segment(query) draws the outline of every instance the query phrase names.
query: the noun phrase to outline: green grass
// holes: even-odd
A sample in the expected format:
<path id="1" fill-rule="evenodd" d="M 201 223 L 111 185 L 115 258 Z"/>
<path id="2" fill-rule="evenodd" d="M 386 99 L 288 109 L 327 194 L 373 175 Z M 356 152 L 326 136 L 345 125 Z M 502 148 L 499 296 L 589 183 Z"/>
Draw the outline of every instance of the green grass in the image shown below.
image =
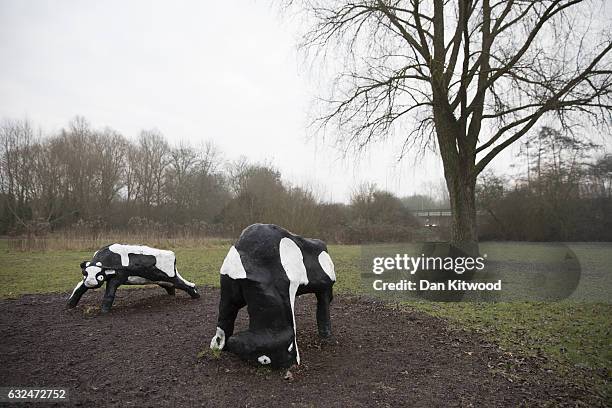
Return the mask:
<path id="1" fill-rule="evenodd" d="M 0 251 L 0 298 L 14 297 L 24 294 L 60 292 L 67 292 L 72 290 L 82 277 L 79 266 L 82 261 L 91 259 L 93 251 L 59 251 L 37 252 L 8 252 L 3 247 Z M 211 247 L 213 248 L 175 250 L 178 259 L 177 267 L 183 277 L 200 285 L 218 286 L 219 282 L 218 270 L 228 250 L 224 247 Z"/>
<path id="2" fill-rule="evenodd" d="M 24 294 L 70 292 L 82 277 L 79 266 L 82 261 L 91 259 L 94 251 L 69 251 L 23 252 L 9 252 L 4 244 L 0 240 L 0 298 L 7 298 L 16 297 Z M 199 285 L 212 286 L 219 286 L 219 269 L 228 250 L 227 246 L 214 246 L 205 248 L 173 249 L 177 256 L 177 267 L 183 277 Z M 355 292 L 360 283 L 360 277 L 358 273 L 353 273 L 356 269 L 359 256 L 359 246 L 331 246 L 330 251 L 340 275 L 336 289 L 340 292 Z M 348 271 L 344 275 L 341 271 Z"/>
<path id="3" fill-rule="evenodd" d="M 221 356 L 222 350 L 217 348 L 213 349 L 207 347 L 201 351 L 197 353 L 196 357 L 199 359 L 205 358 L 207 356 L 211 356 L 211 358 L 215 359 L 219 359 Z"/>
<path id="4" fill-rule="evenodd" d="M 612 401 L 612 386 L 610 382 L 612 363 L 612 305 L 601 303 L 581 303 L 570 301 L 554 302 L 475 303 L 471 302 L 449 303 L 419 302 L 407 302 L 406 306 L 414 308 L 447 320 L 453 325 L 475 331 L 496 344 L 503 350 L 518 355 L 547 357 L 546 367 L 556 372 L 561 376 L 592 390 L 609 402 Z"/>
<path id="5" fill-rule="evenodd" d="M 579 303 L 568 301 L 561 302 L 469 303 L 451 303 L 411 302 L 409 305 L 433 315 L 447 319 L 478 332 L 493 340 L 504 350 L 530 356 L 544 355 L 550 357 L 563 369 L 574 367 L 586 368 L 592 370 L 608 370 L 608 376 L 612 360 L 611 327 L 612 305 L 599 303 Z"/>
<path id="6" fill-rule="evenodd" d="M 564 375 L 572 376 L 579 368 L 586 383 L 590 383 L 602 394 L 609 393 L 611 387 L 605 384 L 605 377 L 610 378 L 610 369 L 612 365 L 612 305 L 604 302 L 593 303 L 570 300 L 561 302 L 451 303 L 438 303 L 414 300 L 402 302 L 405 305 L 448 320 L 452 324 L 478 332 L 507 351 L 524 355 L 542 355 L 548 357 L 552 368 Z M 0 240 L 0 298 L 14 297 L 28 293 L 70 292 L 81 277 L 79 266 L 80 262 L 91 258 L 93 251 L 10 252 Z M 201 248 L 174 249 L 178 258 L 177 266 L 184 277 L 200 285 L 219 286 L 219 268 L 227 252 L 227 245 L 219 245 Z M 334 290 L 338 293 L 369 293 L 360 275 L 362 246 L 330 246 L 330 253 L 336 266 L 337 282 Z M 572 248 L 580 257 L 583 268 L 583 278 L 599 287 L 600 292 L 609 293 L 611 273 L 608 266 L 612 252 L 610 244 L 572 244 Z M 527 244 L 500 243 L 495 244 L 488 243 L 483 247 L 496 258 L 521 259 L 519 252 L 524 251 L 522 258 L 531 252 L 537 256 L 538 251 Z"/>

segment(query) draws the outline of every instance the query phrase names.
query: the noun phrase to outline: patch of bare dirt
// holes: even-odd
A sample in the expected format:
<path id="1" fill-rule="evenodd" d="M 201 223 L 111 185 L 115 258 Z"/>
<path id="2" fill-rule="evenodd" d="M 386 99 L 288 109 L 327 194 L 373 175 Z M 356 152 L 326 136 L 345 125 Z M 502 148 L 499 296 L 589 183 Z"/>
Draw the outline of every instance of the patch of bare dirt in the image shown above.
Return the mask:
<path id="1" fill-rule="evenodd" d="M 378 301 L 360 297 L 336 295 L 331 309 L 334 338 L 323 342 L 317 337 L 314 296 L 302 296 L 297 302 L 298 343 L 303 364 L 288 373 L 249 365 L 227 352 L 215 357 L 207 348 L 215 332 L 219 289 L 201 288 L 202 298 L 194 301 L 181 292 L 173 299 L 160 288 L 118 290 L 113 310 L 107 316 L 99 313 L 102 292 L 87 293 L 76 309 L 66 310 L 64 306 L 67 294 L 27 295 L 15 300 L 0 300 L 0 337 L 1 347 L 0 386 L 68 387 L 71 406 L 169 406 L 231 407 L 236 406 L 329 406 L 348 407 L 395 406 L 477 406 L 604 405 L 602 401 L 588 392 L 559 378 L 538 361 L 508 355 L 471 333 L 453 330 L 443 321 L 421 313 L 395 309 Z M 242 310 L 236 329 L 246 328 L 247 316 Z"/>

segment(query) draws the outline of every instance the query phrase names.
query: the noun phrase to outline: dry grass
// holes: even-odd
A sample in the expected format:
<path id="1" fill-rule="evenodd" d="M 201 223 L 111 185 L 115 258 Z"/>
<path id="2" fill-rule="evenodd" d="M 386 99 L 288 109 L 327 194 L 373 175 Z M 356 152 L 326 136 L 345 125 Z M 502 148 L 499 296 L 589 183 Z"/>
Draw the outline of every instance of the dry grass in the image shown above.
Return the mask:
<path id="1" fill-rule="evenodd" d="M 115 242 L 146 245 L 161 248 L 205 248 L 226 246 L 233 241 L 229 238 L 188 235 L 169 236 L 165 234 L 153 233 L 137 233 L 115 232 L 105 233 L 94 236 L 80 235 L 68 232 L 58 232 L 42 237 L 23 237 L 6 239 L 6 246 L 9 251 L 16 252 L 39 252 L 63 250 L 77 251 L 96 250 L 104 246 Z"/>

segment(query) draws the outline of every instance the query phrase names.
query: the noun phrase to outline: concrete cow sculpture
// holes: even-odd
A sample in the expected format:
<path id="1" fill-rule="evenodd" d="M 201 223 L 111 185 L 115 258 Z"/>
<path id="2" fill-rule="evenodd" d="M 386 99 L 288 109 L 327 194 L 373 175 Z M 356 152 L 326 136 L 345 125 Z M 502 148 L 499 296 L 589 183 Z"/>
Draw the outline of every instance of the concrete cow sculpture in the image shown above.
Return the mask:
<path id="1" fill-rule="evenodd" d="M 134 245 L 113 244 L 102 248 L 95 253 L 91 261 L 85 261 L 80 264 L 83 275 L 83 280 L 77 284 L 69 298 L 67 306 L 71 308 L 75 307 L 84 293 L 89 289 L 94 289 L 102 286 L 106 281 L 106 289 L 101 309 L 104 313 L 110 311 L 114 300 L 116 291 L 119 286 L 125 284 L 133 285 L 148 284 L 157 284 L 161 286 L 171 295 L 175 295 L 175 288 L 183 290 L 193 298 L 200 297 L 195 284 L 183 279 L 176 269 L 176 258 L 174 252 L 166 250 L 162 250 L 146 246 Z"/>
<path id="2" fill-rule="evenodd" d="M 303 238 L 275 225 L 265 224 L 254 224 L 244 230 L 235 245 L 231 247 L 220 270 L 221 292 L 217 330 L 211 342 L 211 348 L 227 350 L 236 354 L 245 360 L 278 367 L 287 367 L 300 362 L 297 340 L 294 308 L 295 297 L 307 293 L 314 293 L 317 298 L 317 321 L 319 336 L 324 337 L 332 336 L 329 307 L 333 297 L 332 288 L 336 280 L 333 262 L 328 254 L 326 244 L 321 240 Z M 233 335 L 234 324 L 238 311 L 246 304 L 249 316 L 249 329 Z"/>

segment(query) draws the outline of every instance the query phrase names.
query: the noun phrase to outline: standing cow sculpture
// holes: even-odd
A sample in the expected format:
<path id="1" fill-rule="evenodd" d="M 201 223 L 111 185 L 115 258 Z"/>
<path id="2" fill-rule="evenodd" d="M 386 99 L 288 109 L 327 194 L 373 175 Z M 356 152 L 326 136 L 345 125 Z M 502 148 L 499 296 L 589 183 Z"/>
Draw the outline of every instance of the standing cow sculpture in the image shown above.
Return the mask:
<path id="1" fill-rule="evenodd" d="M 175 288 L 183 290 L 193 298 L 199 298 L 200 296 L 195 285 L 181 277 L 176 268 L 176 257 L 173 251 L 152 248 L 147 246 L 133 245 L 113 244 L 102 248 L 95 253 L 91 261 L 85 261 L 81 263 L 83 278 L 76 286 L 69 298 L 67 306 L 71 308 L 75 307 L 84 293 L 89 289 L 100 288 L 106 281 L 106 288 L 101 309 L 103 313 L 109 312 L 114 301 L 116 291 L 119 286 L 125 284 L 131 285 L 154 284 L 161 286 L 171 295 L 175 295 Z"/>
<path id="2" fill-rule="evenodd" d="M 300 362 L 296 333 L 295 314 L 295 297 L 307 293 L 314 293 L 317 298 L 317 322 L 319 335 L 325 338 L 331 336 L 331 327 L 329 306 L 333 296 L 332 289 L 336 279 L 333 263 L 328 253 L 326 244 L 321 240 L 303 238 L 275 225 L 267 224 L 254 224 L 244 230 L 235 245 L 231 247 L 222 265 L 220 272 L 221 291 L 217 331 L 210 344 L 211 349 L 222 349 L 236 354 L 244 360 L 277 367 L 287 367 Z M 249 329 L 233 335 L 234 324 L 238 311 L 246 305 L 249 316 Z"/>

